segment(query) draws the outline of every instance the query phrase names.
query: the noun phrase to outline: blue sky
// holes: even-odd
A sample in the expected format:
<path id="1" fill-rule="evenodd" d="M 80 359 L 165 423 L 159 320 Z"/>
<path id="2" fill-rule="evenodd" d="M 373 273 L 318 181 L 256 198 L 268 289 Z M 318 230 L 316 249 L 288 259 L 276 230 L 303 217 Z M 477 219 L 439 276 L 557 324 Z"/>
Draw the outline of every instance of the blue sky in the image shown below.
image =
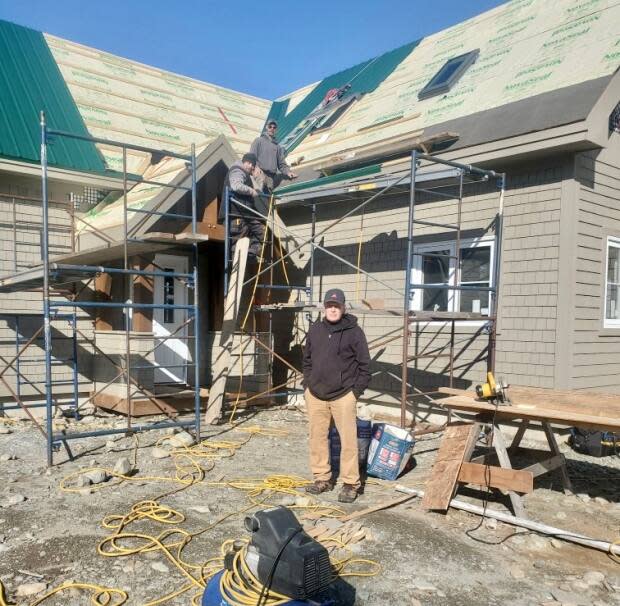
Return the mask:
<path id="1" fill-rule="evenodd" d="M 378 54 L 446 28 L 503 3 L 496 0 L 315 0 L 310 2 L 235 0 L 213 2 L 209 0 L 186 0 L 179 2 L 156 0 L 107 0 L 103 2 L 92 0 L 0 0 L 0 18 L 8 20 L 147 64 L 265 98 L 272 99 Z"/>

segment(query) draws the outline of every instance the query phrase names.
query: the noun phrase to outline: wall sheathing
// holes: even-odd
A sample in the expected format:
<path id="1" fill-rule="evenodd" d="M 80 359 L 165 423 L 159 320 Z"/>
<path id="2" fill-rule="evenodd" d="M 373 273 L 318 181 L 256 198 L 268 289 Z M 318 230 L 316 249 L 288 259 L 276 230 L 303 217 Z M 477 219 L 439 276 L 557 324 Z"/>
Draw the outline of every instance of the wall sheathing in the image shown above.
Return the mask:
<path id="1" fill-rule="evenodd" d="M 620 392 L 620 379 L 618 375 L 618 361 L 620 357 L 620 328 L 604 328 L 603 321 L 607 236 L 620 237 L 620 136 L 612 133 L 608 147 L 599 151 L 582 152 L 576 155 L 575 162 L 576 192 L 576 234 L 573 250 L 575 261 L 575 276 L 573 280 L 571 298 L 574 321 L 570 346 L 570 373 L 567 379 L 570 388 Z"/>

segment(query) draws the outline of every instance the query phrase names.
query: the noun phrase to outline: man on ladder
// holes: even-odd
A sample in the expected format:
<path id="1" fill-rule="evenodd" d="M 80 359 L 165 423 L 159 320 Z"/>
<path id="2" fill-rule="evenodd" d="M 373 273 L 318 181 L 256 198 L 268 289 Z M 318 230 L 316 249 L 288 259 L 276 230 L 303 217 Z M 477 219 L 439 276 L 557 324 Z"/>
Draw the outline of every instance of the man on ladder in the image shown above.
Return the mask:
<path id="1" fill-rule="evenodd" d="M 260 202 L 260 193 L 255 187 L 252 178 L 257 162 L 256 156 L 250 152 L 243 156 L 241 161 L 234 162 L 228 171 L 225 181 L 225 190 L 227 187 L 229 194 L 229 215 L 230 235 L 233 245 L 240 238 L 249 236 L 250 242 L 248 253 L 249 257 L 259 258 L 265 229 L 264 221 L 258 216 L 240 204 L 262 213 Z M 225 208 L 226 200 L 224 199 L 219 211 L 219 219 L 223 220 L 225 216 Z"/>

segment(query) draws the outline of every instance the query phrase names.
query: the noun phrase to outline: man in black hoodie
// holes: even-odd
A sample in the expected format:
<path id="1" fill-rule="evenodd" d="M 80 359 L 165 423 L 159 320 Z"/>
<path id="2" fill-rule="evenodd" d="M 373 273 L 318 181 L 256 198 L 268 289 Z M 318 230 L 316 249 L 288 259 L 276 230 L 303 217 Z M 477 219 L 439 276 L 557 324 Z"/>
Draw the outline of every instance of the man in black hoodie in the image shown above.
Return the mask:
<path id="1" fill-rule="evenodd" d="M 341 289 L 330 289 L 324 298 L 325 314 L 323 320 L 312 325 L 307 334 L 303 360 L 304 383 L 310 430 L 310 465 L 315 481 L 305 489 L 312 494 L 318 494 L 333 489 L 329 459 L 328 433 L 332 419 L 339 433 L 341 444 L 340 473 L 344 486 L 338 498 L 342 502 L 353 502 L 357 497 L 361 485 L 359 472 L 356 413 L 357 401 L 370 382 L 370 358 L 366 338 L 354 315 L 345 313 L 345 295 Z"/>

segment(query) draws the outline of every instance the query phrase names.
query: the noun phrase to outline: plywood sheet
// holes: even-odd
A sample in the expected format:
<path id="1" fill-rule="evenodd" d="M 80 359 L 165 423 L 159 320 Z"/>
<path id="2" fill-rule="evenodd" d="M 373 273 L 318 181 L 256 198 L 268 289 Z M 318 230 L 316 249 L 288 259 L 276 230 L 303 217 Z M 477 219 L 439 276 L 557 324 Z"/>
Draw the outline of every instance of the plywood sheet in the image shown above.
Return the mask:
<path id="1" fill-rule="evenodd" d="M 597 414 L 596 408 L 590 409 L 591 415 L 587 408 L 580 412 L 553 409 L 542 406 L 536 406 L 523 404 L 517 405 L 501 405 L 496 409 L 495 405 L 474 400 L 473 397 L 459 395 L 437 400 L 440 405 L 447 408 L 474 413 L 482 413 L 495 414 L 499 420 L 528 419 L 539 421 L 546 421 L 561 425 L 606 431 L 620 431 L 620 413 L 608 417 Z"/>
<path id="2" fill-rule="evenodd" d="M 478 424 L 464 423 L 458 423 L 448 427 L 445 431 L 430 477 L 425 487 L 425 492 L 422 505 L 425 509 L 446 511 L 453 496 L 458 479 L 462 463 L 471 456 L 479 430 Z"/>

